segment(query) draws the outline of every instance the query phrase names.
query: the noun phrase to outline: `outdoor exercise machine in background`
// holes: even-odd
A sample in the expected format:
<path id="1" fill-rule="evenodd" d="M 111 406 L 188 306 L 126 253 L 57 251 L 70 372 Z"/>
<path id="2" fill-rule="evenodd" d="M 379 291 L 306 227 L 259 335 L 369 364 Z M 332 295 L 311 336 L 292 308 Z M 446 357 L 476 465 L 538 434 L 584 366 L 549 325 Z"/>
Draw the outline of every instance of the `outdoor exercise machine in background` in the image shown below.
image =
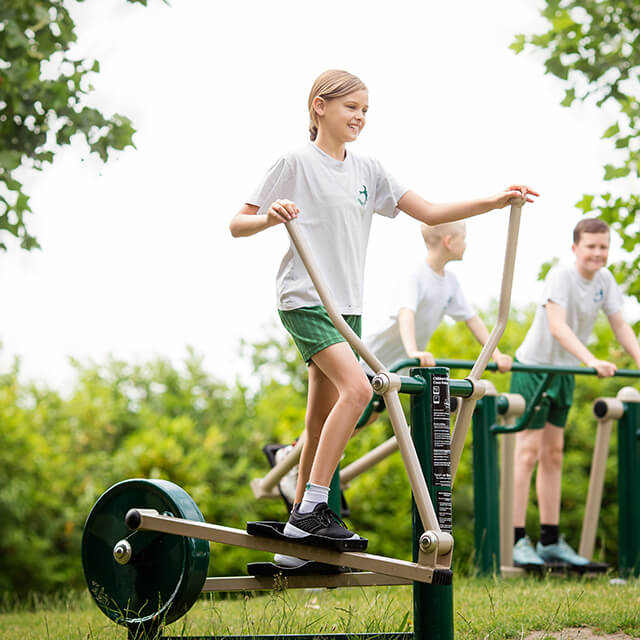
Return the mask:
<path id="1" fill-rule="evenodd" d="M 388 372 L 338 314 L 303 237 L 298 232 L 295 222 L 285 224 L 297 249 L 336 328 L 338 329 L 376 373 L 372 381 L 373 390 L 384 398 L 413 493 L 413 562 L 359 552 L 362 540 L 333 540 L 331 548 L 292 541 L 281 533 L 285 523 L 269 522 L 249 522 L 246 531 L 206 523 L 193 500 L 180 487 L 164 480 L 131 479 L 112 486 L 97 501 L 86 520 L 82 542 L 82 561 L 88 588 L 99 608 L 112 620 L 128 628 L 129 640 L 159 637 L 163 627 L 184 615 L 203 591 L 265 590 L 274 588 L 274 576 L 207 577 L 209 541 L 293 556 L 338 567 L 337 573 L 287 577 L 288 588 L 413 584 L 413 633 L 393 633 L 394 638 L 425 640 L 453 638 L 453 600 L 451 563 L 453 551 L 451 493 L 450 395 L 463 397 L 474 404 L 491 386 L 480 378 L 505 326 L 509 307 L 522 200 L 514 200 L 511 207 L 498 320 L 467 380 L 449 380 L 447 368 L 413 369 L 408 377 Z M 407 425 L 398 392 L 411 394 L 412 434 Z M 365 639 L 386 634 L 348 634 Z M 458 411 L 458 429 L 467 430 L 468 424 L 463 424 Z M 341 572 L 344 567 L 358 572 Z"/>
<path id="2" fill-rule="evenodd" d="M 525 430 L 547 396 L 546 391 L 554 375 L 566 374 L 594 376 L 598 373 L 594 368 L 529 365 L 514 362 L 512 370 L 545 374 L 529 406 L 519 394 L 499 394 L 489 382 L 473 411 L 473 437 L 474 543 L 476 568 L 481 575 L 500 573 L 506 576 L 521 574 L 523 570 L 513 566 L 513 497 L 515 432 Z M 597 424 L 588 491 L 578 552 L 592 562 L 604 483 L 604 472 L 608 453 L 613 420 L 618 420 L 618 568 L 621 576 L 640 575 L 640 392 L 632 387 L 623 387 L 615 398 L 599 398 L 594 401 L 593 410 Z M 338 471 L 335 486 L 345 490 L 351 481 L 399 449 L 397 440 L 393 437 Z M 265 476 L 252 482 L 254 493 L 259 488 L 258 497 L 280 497 L 269 488 L 275 487 L 296 459 L 295 450 Z M 435 366 L 450 369 L 470 370 L 474 361 L 438 359 Z M 419 359 L 406 359 L 393 364 L 390 370 L 396 371 L 419 366 Z M 366 425 L 374 406 L 381 407 L 380 398 L 374 396 L 359 422 L 360 426 Z M 574 569 L 583 572 L 602 572 L 607 566 L 601 563 L 592 563 Z M 640 370 L 620 370 L 615 373 L 617 378 L 640 379 Z M 497 371 L 496 363 L 488 363 L 486 370 Z M 501 457 L 499 453 L 498 435 L 502 438 Z"/>

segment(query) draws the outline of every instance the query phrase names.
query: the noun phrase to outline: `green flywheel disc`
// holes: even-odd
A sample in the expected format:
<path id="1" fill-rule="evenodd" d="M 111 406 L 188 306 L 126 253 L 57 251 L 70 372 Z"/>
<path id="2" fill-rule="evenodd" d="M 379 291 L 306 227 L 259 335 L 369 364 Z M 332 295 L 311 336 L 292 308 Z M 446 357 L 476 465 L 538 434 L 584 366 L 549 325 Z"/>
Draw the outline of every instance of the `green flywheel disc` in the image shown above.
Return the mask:
<path id="1" fill-rule="evenodd" d="M 125 514 L 132 508 L 155 509 L 161 514 L 202 522 L 204 518 L 192 498 L 176 484 L 163 480 L 131 479 L 113 485 L 98 500 L 90 512 L 83 531 L 82 548 L 82 559 L 85 578 L 90 592 L 100 609 L 115 622 L 125 625 L 156 623 L 163 625 L 171 623 L 186 613 L 195 602 L 203 587 L 207 574 L 209 559 L 209 543 L 203 540 L 151 531 L 132 531 L 125 525 Z M 124 564 L 118 563 L 114 557 L 114 548 L 120 540 L 127 540 L 132 551 L 130 560 Z"/>

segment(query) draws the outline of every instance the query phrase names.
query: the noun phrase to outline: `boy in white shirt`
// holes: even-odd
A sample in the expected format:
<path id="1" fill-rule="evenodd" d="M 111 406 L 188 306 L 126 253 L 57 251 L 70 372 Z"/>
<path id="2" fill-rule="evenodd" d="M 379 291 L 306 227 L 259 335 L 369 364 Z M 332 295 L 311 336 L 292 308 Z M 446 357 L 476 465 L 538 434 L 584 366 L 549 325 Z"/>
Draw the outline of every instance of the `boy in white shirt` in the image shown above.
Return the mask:
<path id="1" fill-rule="evenodd" d="M 576 260 L 573 266 L 557 266 L 551 269 L 546 279 L 544 292 L 532 325 L 516 354 L 517 360 L 525 364 L 576 366 L 582 363 L 597 370 L 599 377 L 613 376 L 616 370 L 615 364 L 597 359 L 586 346 L 600 309 L 604 311 L 618 340 L 640 368 L 640 347 L 633 331 L 622 315 L 623 296 L 612 275 L 606 268 L 610 238 L 608 225 L 600 219 L 582 219 L 574 229 L 572 247 Z M 563 430 L 572 403 L 574 380 L 573 375 L 555 375 L 533 420 L 527 429 L 516 434 L 514 504 L 515 544 L 513 558 L 515 564 L 524 566 L 541 565 L 545 562 L 560 562 L 577 566 L 588 564 L 587 559 L 575 553 L 559 534 L 559 524 L 564 434 Z M 540 516 L 541 535 L 535 551 L 525 531 L 525 522 L 531 476 L 537 462 L 538 467 L 536 485 Z M 544 374 L 513 372 L 511 382 L 511 392 L 520 394 L 530 401 Z"/>
<path id="2" fill-rule="evenodd" d="M 427 258 L 414 271 L 401 289 L 400 297 L 396 305 L 396 310 L 382 328 L 365 339 L 365 343 L 387 367 L 402 359 L 419 359 L 422 366 L 435 366 L 435 359 L 431 353 L 423 350 L 445 315 L 457 321 L 464 321 L 473 335 L 480 344 L 484 345 L 490 333 L 483 321 L 472 309 L 465 297 L 456 276 L 445 268 L 449 262 L 462 260 L 466 247 L 466 226 L 464 222 L 454 222 L 431 226 L 421 224 L 421 232 L 427 248 Z M 511 369 L 512 358 L 495 349 L 493 357 L 500 371 L 505 372 Z"/>

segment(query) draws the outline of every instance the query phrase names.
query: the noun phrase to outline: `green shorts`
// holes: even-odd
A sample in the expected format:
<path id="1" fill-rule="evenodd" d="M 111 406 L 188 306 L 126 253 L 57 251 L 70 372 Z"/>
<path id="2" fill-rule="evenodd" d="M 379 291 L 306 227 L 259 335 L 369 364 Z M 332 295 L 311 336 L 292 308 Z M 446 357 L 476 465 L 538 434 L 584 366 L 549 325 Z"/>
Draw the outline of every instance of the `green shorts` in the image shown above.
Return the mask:
<path id="1" fill-rule="evenodd" d="M 319 305 L 311 307 L 305 307 L 292 310 L 278 311 L 281 320 L 284 326 L 291 335 L 297 347 L 305 362 L 309 364 L 313 356 L 330 345 L 345 341 L 344 337 L 334 326 L 324 306 Z M 343 315 L 344 319 L 360 338 L 361 332 L 361 315 Z M 356 357 L 360 356 L 354 350 Z"/>
<path id="2" fill-rule="evenodd" d="M 539 411 L 535 412 L 527 428 L 532 429 L 542 429 L 547 422 L 559 427 L 565 427 L 572 403 L 575 383 L 574 375 L 564 374 L 555 374 L 546 392 L 546 396 L 541 401 Z M 532 400 L 541 382 L 546 374 L 519 372 L 511 373 L 510 393 L 522 394 L 528 406 Z"/>

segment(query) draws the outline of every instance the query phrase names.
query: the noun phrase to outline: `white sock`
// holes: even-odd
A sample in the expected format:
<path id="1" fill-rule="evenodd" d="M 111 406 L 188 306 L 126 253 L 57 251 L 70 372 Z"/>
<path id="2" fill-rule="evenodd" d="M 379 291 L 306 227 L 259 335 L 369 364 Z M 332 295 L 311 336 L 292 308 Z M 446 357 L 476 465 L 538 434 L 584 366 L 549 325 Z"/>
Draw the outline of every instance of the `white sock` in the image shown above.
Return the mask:
<path id="1" fill-rule="evenodd" d="M 299 513 L 310 513 L 318 503 L 328 503 L 329 487 L 327 487 L 310 483 L 307 483 L 301 504 L 298 510 Z"/>

